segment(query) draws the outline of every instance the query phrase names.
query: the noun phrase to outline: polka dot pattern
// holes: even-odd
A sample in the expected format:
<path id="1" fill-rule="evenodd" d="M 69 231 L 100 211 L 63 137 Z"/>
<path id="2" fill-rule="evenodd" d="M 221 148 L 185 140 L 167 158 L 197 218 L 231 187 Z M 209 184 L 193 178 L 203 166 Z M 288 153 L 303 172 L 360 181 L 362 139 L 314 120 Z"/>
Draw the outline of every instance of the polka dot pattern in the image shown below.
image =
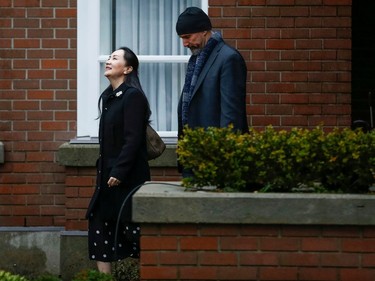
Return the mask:
<path id="1" fill-rule="evenodd" d="M 127 224 L 120 224 L 117 240 L 117 245 L 115 245 L 115 241 L 116 221 L 101 221 L 95 216 L 90 216 L 89 223 L 88 238 L 89 258 L 92 260 L 107 262 L 117 261 L 128 257 L 139 258 L 139 249 L 140 227 L 138 224 L 129 223 Z"/>

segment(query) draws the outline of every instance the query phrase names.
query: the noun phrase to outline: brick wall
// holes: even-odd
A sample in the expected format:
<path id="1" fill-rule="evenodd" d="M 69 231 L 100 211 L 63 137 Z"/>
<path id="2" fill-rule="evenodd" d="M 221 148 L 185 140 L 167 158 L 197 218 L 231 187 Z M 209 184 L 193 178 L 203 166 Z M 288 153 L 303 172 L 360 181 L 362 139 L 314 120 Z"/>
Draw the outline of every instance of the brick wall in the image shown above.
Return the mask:
<path id="1" fill-rule="evenodd" d="M 240 50 L 247 62 L 248 70 L 248 110 L 250 125 L 254 127 L 262 127 L 269 124 L 283 128 L 288 128 L 296 126 L 313 127 L 323 123 L 327 127 L 350 125 L 351 101 L 351 1 L 325 0 L 310 1 L 288 0 L 262 1 L 210 0 L 209 5 L 209 14 L 212 18 L 214 27 L 221 29 L 223 36 L 227 41 Z"/>
<path id="2" fill-rule="evenodd" d="M 169 224 L 146 224 L 142 226 L 141 251 L 141 280 L 247 280 L 283 280 L 298 280 L 353 281 L 357 280 L 366 281 L 375 280 L 374 246 L 375 238 L 375 227 L 342 226 L 252 225 Z"/>
<path id="3" fill-rule="evenodd" d="M 95 184 L 95 169 L 90 167 L 82 168 L 67 167 L 66 172 L 65 194 L 66 200 L 65 219 L 66 217 L 65 230 L 87 230 L 87 221 L 85 218 L 86 210 L 89 201 L 93 193 L 93 187 Z M 151 176 L 153 181 L 178 181 L 182 178 L 175 168 L 153 168 Z"/>
<path id="4" fill-rule="evenodd" d="M 0 139 L 5 145 L 5 164 L 0 166 L 0 226 L 65 226 L 65 168 L 57 163 L 56 152 L 61 144 L 74 137 L 76 128 L 76 1 L 31 1 L 5 0 L 0 3 Z"/>
<path id="5" fill-rule="evenodd" d="M 83 215 L 92 188 L 94 172 L 92 167 L 79 168 L 59 166 L 57 159 L 58 146 L 76 136 L 76 82 L 76 0 L 5 0 L 0 2 L 0 136 L 5 148 L 5 163 L 0 165 L 0 226 L 64 226 L 68 229 L 85 229 Z M 248 112 L 250 125 L 261 128 L 270 124 L 284 129 L 294 126 L 311 127 L 323 122 L 327 128 L 350 125 L 351 13 L 351 1 L 319 0 L 310 1 L 292 0 L 257 1 L 249 0 L 209 0 L 209 11 L 214 27 L 221 30 L 225 39 L 240 50 L 246 60 L 248 68 Z M 174 168 L 152 169 L 153 180 L 179 180 L 179 175 Z"/>

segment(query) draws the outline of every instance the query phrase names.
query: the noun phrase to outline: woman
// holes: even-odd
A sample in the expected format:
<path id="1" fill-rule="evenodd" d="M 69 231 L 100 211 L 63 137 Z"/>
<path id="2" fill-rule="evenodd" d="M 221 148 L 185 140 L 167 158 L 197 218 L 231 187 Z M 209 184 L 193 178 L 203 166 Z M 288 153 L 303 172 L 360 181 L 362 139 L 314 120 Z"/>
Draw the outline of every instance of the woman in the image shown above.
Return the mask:
<path id="1" fill-rule="evenodd" d="M 96 261 L 99 272 L 111 273 L 111 262 L 130 257 L 139 258 L 139 226 L 131 223 L 131 207 L 129 199 L 120 215 L 119 213 L 124 200 L 131 192 L 150 178 L 150 174 L 147 157 L 146 142 L 146 129 L 150 116 L 150 111 L 147 99 L 143 92 L 139 81 L 138 72 L 139 63 L 136 55 L 128 48 L 122 47 L 112 53 L 106 62 L 104 75 L 109 79 L 110 85 L 101 95 L 99 99 L 100 120 L 99 131 L 100 154 L 97 163 L 97 178 L 95 191 L 88 208 L 87 215 L 89 222 L 89 258 Z M 116 225 L 119 214 L 121 219 L 117 233 Z"/>

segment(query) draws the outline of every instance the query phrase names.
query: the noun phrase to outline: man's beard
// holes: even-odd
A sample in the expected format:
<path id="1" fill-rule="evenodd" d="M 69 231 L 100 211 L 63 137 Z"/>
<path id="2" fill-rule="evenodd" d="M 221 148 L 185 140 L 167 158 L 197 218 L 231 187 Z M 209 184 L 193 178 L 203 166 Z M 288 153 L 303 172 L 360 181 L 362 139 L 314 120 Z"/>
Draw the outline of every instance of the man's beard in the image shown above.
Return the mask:
<path id="1" fill-rule="evenodd" d="M 199 55 L 202 50 L 201 48 L 197 48 L 193 47 L 191 48 L 190 48 L 192 55 Z"/>

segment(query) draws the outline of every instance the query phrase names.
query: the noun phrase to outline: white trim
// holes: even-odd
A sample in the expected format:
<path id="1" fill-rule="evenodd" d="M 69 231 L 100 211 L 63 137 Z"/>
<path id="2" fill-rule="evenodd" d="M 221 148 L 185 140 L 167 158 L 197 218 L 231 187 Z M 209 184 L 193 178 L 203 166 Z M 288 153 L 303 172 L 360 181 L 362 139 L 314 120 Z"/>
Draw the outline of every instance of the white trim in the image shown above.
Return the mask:
<path id="1" fill-rule="evenodd" d="M 159 55 L 161 56 L 153 55 L 139 55 L 137 56 L 140 62 L 151 63 L 155 62 L 172 63 L 187 63 L 190 57 L 190 55 L 179 56 L 167 55 Z M 104 62 L 108 59 L 108 55 L 102 55 L 98 58 L 100 62 Z"/>
<path id="2" fill-rule="evenodd" d="M 97 135 L 98 121 L 95 120 L 98 114 L 96 103 L 100 86 L 99 80 L 100 70 L 100 66 L 97 60 L 99 55 L 100 25 L 99 27 L 100 9 L 100 0 L 78 0 L 77 5 L 77 136 L 93 136 Z M 92 77 L 97 77 L 96 79 L 92 79 Z M 88 30 L 92 30 L 92 32 L 88 32 Z"/>

